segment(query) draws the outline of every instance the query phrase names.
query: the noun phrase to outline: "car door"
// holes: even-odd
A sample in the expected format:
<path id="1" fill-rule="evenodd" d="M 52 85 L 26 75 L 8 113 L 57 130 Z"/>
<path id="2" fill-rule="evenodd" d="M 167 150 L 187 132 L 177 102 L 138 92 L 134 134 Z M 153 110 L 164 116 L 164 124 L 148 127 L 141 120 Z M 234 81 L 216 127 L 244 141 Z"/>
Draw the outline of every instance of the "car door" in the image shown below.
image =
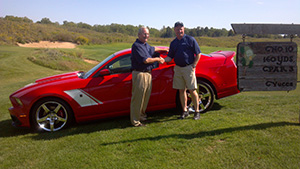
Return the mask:
<path id="1" fill-rule="evenodd" d="M 156 65 L 154 69 L 152 71 L 152 92 L 151 96 L 150 101 L 152 100 L 154 102 L 149 102 L 149 106 L 150 110 L 171 108 L 175 106 L 176 92 L 176 91 L 172 86 L 173 82 L 174 66 L 174 61 L 173 61 L 169 63 L 160 64 L 156 63 L 155 65 Z M 166 52 L 161 52 L 159 53 L 161 54 L 156 57 L 160 57 L 164 58 L 168 56 Z"/>
<path id="2" fill-rule="evenodd" d="M 99 71 L 106 71 L 110 72 L 106 75 L 98 75 L 92 78 L 88 86 L 88 90 L 91 95 L 96 99 L 102 103 L 95 106 L 95 114 L 104 114 L 108 113 L 107 116 L 114 116 L 128 113 L 130 109 L 131 93 L 132 84 L 131 65 L 130 54 L 126 54 L 128 55 L 121 56 L 111 61 Z"/>

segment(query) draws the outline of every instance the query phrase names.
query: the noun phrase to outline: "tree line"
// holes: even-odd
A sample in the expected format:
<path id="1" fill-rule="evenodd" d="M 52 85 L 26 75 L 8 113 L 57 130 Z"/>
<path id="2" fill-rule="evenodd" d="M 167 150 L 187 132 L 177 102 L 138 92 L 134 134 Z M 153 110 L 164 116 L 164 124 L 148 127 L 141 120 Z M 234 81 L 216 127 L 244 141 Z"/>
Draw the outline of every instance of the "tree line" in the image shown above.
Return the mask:
<path id="1" fill-rule="evenodd" d="M 109 25 L 97 25 L 97 24 L 92 26 L 88 24 L 84 23 L 81 22 L 76 24 L 77 23 L 72 22 L 64 21 L 62 25 L 63 26 L 76 28 L 82 28 L 92 30 L 103 33 L 120 33 L 132 36 L 136 36 L 139 28 L 142 25 L 136 26 L 130 25 L 126 25 L 113 23 Z M 229 36 L 233 36 L 234 32 L 231 30 L 227 31 L 225 28 L 221 29 L 210 28 L 206 27 L 205 28 L 198 26 L 200 27 L 189 29 L 191 28 L 185 28 L 186 35 L 187 34 L 188 34 L 192 36 L 199 36 L 216 37 Z M 154 28 L 148 27 L 152 37 L 171 38 L 175 36 L 173 29 L 173 28 L 164 26 L 163 28 L 159 30 Z M 44 18 L 40 21 L 36 23 L 47 24 L 59 24 L 57 23 L 53 23 L 48 19 L 50 18 Z"/>
<path id="2" fill-rule="evenodd" d="M 24 43 L 44 41 L 58 41 L 73 42 L 79 44 L 100 44 L 118 42 L 129 42 L 134 41 L 134 38 L 126 34 L 118 33 L 116 32 L 112 33 L 108 33 L 98 32 L 90 29 L 84 28 L 83 23 L 75 24 L 81 26 L 70 26 L 68 21 L 64 23 L 66 24 L 61 25 L 57 22 L 53 23 L 47 18 L 43 18 L 42 20 L 35 23 L 29 18 L 25 17 L 5 16 L 7 17 L 0 17 L 0 44 L 9 44 Z"/>
<path id="3" fill-rule="evenodd" d="M 113 23 L 109 25 L 91 25 L 81 22 L 77 23 L 65 21 L 61 24 L 57 22 L 53 22 L 48 18 L 43 18 L 35 23 L 30 19 L 26 17 L 7 16 L 3 17 L 0 17 L 0 44 L 12 44 L 19 43 L 38 42 L 43 40 L 52 41 L 60 41 L 73 42 L 79 44 L 98 44 L 118 42 L 133 42 L 136 38 L 140 25 L 136 26 L 119 24 Z M 231 30 L 203 27 L 198 26 L 197 28 L 185 28 L 185 33 L 192 36 L 200 38 L 218 37 L 220 38 L 224 37 L 229 38 L 234 36 L 234 32 Z M 151 41 L 160 44 L 169 43 L 170 39 L 176 37 L 172 27 L 164 27 L 159 30 L 154 28 L 148 27 L 151 35 Z"/>

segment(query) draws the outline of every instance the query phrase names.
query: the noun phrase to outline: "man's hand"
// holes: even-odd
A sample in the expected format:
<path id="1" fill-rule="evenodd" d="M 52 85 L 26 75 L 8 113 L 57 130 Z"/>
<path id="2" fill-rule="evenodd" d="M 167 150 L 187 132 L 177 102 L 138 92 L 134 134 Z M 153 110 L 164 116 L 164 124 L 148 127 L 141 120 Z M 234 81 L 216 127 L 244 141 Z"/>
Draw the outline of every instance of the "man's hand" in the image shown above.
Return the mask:
<path id="1" fill-rule="evenodd" d="M 162 64 L 166 61 L 161 57 L 156 57 L 154 58 L 148 58 L 143 62 L 146 64 L 151 64 L 155 62 L 160 62 L 158 63 Z"/>
<path id="2" fill-rule="evenodd" d="M 161 56 L 159 62 L 161 64 L 163 64 L 165 61 Z"/>

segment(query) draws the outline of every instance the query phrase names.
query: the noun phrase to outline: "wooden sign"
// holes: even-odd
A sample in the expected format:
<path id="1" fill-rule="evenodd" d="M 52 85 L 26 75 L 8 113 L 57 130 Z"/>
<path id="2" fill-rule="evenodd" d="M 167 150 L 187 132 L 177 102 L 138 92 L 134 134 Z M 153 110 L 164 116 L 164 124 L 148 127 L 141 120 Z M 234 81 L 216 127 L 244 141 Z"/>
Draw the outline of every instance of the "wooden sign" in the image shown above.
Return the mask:
<path id="1" fill-rule="evenodd" d="M 246 24 L 231 24 L 233 29 L 234 30 L 236 34 L 287 34 L 291 35 L 296 34 L 300 35 L 300 24 L 248 24 L 244 23 Z"/>
<path id="2" fill-rule="evenodd" d="M 238 86 L 239 90 L 244 91 L 288 91 L 296 89 L 297 81 L 297 44 L 293 42 L 245 42 L 243 43 L 239 43 L 237 49 L 238 82 Z"/>

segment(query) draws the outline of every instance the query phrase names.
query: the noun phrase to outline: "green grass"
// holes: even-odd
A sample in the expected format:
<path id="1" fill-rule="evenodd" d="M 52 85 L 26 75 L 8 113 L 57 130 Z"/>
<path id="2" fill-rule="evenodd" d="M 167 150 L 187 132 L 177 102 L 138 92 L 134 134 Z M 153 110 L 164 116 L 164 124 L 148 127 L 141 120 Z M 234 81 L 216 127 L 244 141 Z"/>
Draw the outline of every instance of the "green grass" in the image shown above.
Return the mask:
<path id="1" fill-rule="evenodd" d="M 95 45 L 79 46 L 79 48 L 84 50 L 85 51 L 84 56 L 85 57 L 93 60 L 100 61 L 104 60 L 105 58 L 114 53 L 117 51 L 129 48 L 131 48 L 131 45 L 133 44 L 125 43 L 117 43 L 115 44 L 109 44 L 99 45 Z"/>
<path id="2" fill-rule="evenodd" d="M 50 68 L 56 70 L 72 71 L 73 70 L 88 70 L 91 66 L 88 62 L 84 62 L 84 58 L 82 57 L 83 53 L 82 52 L 78 50 L 74 52 L 66 52 L 62 50 L 56 49 L 37 49 L 33 54 L 32 56 L 28 57 L 29 60 L 39 65 Z"/>
<path id="3" fill-rule="evenodd" d="M 33 63 L 27 59 L 36 50 L 9 46 L 0 46 L 0 143 L 1 147 L 0 156 L 0 168 L 271 168 L 300 168 L 300 148 L 299 144 L 300 136 L 299 114 L 300 102 L 300 90 L 299 83 L 296 90 L 288 92 L 245 92 L 216 101 L 212 110 L 202 116 L 199 121 L 192 120 L 192 116 L 184 120 L 179 120 L 172 110 L 165 110 L 149 114 L 151 122 L 144 128 L 135 128 L 130 125 L 129 116 L 75 125 L 67 129 L 53 133 L 33 133 L 28 130 L 16 129 L 12 127 L 8 109 L 11 105 L 8 98 L 10 94 L 19 88 L 39 78 L 64 72 L 43 67 Z M 84 46 L 79 48 L 84 52 L 83 56 L 91 59 L 100 60 L 118 50 L 130 47 L 130 44 L 116 44 L 101 46 Z M 207 53 L 221 49 L 212 47 L 201 47 L 202 52 Z M 232 50 L 232 48 L 222 48 L 222 50 Z M 298 56 L 298 68 L 300 65 L 300 60 Z"/>

